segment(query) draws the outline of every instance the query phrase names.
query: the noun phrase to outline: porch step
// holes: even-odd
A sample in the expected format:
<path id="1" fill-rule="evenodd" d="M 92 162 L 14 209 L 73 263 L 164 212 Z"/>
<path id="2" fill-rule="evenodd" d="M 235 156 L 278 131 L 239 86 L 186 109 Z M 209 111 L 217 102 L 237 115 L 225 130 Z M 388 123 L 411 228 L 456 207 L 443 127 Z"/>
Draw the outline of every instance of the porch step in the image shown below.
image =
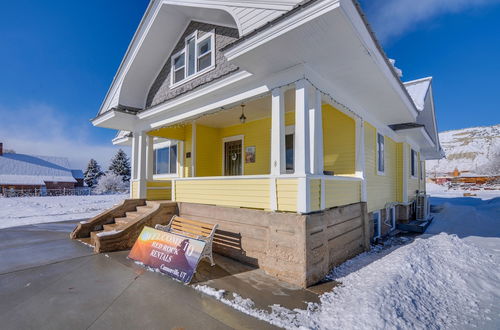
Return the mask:
<path id="1" fill-rule="evenodd" d="M 149 213 L 153 208 L 153 206 L 147 205 L 145 206 L 139 206 L 135 209 L 138 210 L 135 212 L 142 213 Z"/>
<path id="2" fill-rule="evenodd" d="M 95 242 L 97 234 L 102 232 L 105 230 L 101 230 L 99 231 L 94 231 L 90 233 L 90 244 L 95 246 Z"/>
<path id="3" fill-rule="evenodd" d="M 120 225 L 126 225 L 130 223 L 135 221 L 136 219 L 137 218 L 125 217 L 114 218 L 115 222 L 115 224 Z"/>
<path id="4" fill-rule="evenodd" d="M 132 211 L 130 212 L 126 212 L 125 215 L 126 215 L 125 217 L 127 218 L 134 219 L 139 217 L 145 214 L 144 212 Z"/>
<path id="5" fill-rule="evenodd" d="M 408 223 L 397 223 L 396 228 L 403 231 L 419 233 L 424 233 L 425 231 L 431 223 L 433 219 L 432 215 L 428 220 L 424 221 L 419 221 L 415 220 L 411 221 Z"/>
<path id="6" fill-rule="evenodd" d="M 104 232 L 105 231 L 118 230 L 122 230 L 125 226 L 125 224 L 121 223 L 113 223 L 115 224 L 111 224 L 103 225 Z"/>

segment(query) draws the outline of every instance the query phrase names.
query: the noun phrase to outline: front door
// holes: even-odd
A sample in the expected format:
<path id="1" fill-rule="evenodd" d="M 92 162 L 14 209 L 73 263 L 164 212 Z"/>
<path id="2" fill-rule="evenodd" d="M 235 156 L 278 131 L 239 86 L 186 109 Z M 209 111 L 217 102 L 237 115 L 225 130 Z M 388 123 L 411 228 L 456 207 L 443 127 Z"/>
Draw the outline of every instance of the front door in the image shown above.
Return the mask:
<path id="1" fill-rule="evenodd" d="M 229 141 L 224 143 L 224 175 L 229 176 L 242 175 L 242 140 L 236 140 L 234 141 Z"/>

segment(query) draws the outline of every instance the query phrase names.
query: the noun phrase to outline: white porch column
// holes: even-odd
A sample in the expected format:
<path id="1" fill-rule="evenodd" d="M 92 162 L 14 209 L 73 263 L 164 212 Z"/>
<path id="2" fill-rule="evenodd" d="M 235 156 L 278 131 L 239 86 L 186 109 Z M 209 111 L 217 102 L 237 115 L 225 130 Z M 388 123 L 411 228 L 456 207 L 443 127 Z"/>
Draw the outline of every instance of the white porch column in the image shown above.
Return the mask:
<path id="1" fill-rule="evenodd" d="M 297 206 L 297 211 L 300 213 L 308 213 L 310 210 L 310 182 L 306 175 L 310 174 L 310 144 L 309 139 L 309 114 L 310 84 L 304 79 L 298 81 L 295 86 L 295 127 L 294 150 L 294 168 L 295 174 L 300 176 L 298 179 Z"/>
<path id="2" fill-rule="evenodd" d="M 365 143 L 364 126 L 364 122 L 361 118 L 356 118 L 355 122 L 356 126 L 356 136 L 355 134 L 356 141 L 355 145 L 356 149 L 355 160 L 355 170 L 356 176 L 362 179 L 361 184 L 361 197 L 360 195 L 361 202 L 367 202 L 367 193 L 365 171 Z"/>
<path id="3" fill-rule="evenodd" d="M 145 132 L 137 132 L 138 146 L 138 155 L 137 174 L 138 172 L 137 180 L 139 181 L 138 190 L 138 198 L 146 198 L 146 190 L 147 186 L 146 181 L 147 181 L 146 174 L 146 170 L 147 166 L 146 161 L 147 149 L 147 145 L 146 141 L 147 137 Z"/>
<path id="4" fill-rule="evenodd" d="M 146 179 L 149 180 L 153 180 L 153 171 L 154 151 L 154 137 L 149 135 L 146 135 Z"/>
<path id="5" fill-rule="evenodd" d="M 271 141 L 271 175 L 277 176 L 286 172 L 285 143 L 285 119 L 284 96 L 284 90 L 281 88 L 272 89 L 272 118 Z"/>
<path id="6" fill-rule="evenodd" d="M 137 182 L 138 174 L 138 156 L 139 144 L 139 140 L 137 136 L 138 133 L 134 132 L 133 131 L 132 138 L 132 146 L 131 151 L 132 155 L 131 160 L 131 169 L 130 192 L 130 198 L 135 198 L 133 190 L 133 184 L 136 180 Z"/>
<path id="7" fill-rule="evenodd" d="M 196 122 L 193 121 L 192 124 L 192 137 L 191 156 L 191 177 L 195 177 L 196 175 L 196 136 L 197 138 L 196 129 Z"/>
<path id="8" fill-rule="evenodd" d="M 294 150 L 294 168 L 295 174 L 302 175 L 310 174 L 310 154 L 309 131 L 309 91 L 310 85 L 304 78 L 296 83 L 295 102 L 295 127 Z"/>
<path id="9" fill-rule="evenodd" d="M 323 175 L 323 139 L 322 116 L 322 111 L 321 92 L 313 87 L 310 91 L 309 108 L 310 140 L 310 169 L 312 174 Z"/>

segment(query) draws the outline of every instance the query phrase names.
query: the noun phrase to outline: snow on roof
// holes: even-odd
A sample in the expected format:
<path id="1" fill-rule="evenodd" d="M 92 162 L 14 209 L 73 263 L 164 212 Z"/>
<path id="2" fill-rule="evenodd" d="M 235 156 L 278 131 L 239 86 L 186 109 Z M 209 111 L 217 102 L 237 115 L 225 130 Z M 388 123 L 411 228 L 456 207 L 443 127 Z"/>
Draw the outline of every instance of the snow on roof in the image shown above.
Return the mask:
<path id="1" fill-rule="evenodd" d="M 37 185 L 42 185 L 46 182 L 76 182 L 72 170 L 69 169 L 70 165 L 68 159 L 63 157 L 38 156 L 22 154 L 6 153 L 0 156 L 0 184 L 14 184 Z"/>
<path id="2" fill-rule="evenodd" d="M 72 176 L 76 179 L 84 179 L 84 175 L 82 170 L 78 170 L 79 169 L 75 170 L 71 170 Z"/>
<path id="3" fill-rule="evenodd" d="M 425 103 L 425 99 L 432 79 L 432 77 L 424 78 L 412 81 L 406 82 L 404 84 L 414 103 L 416 107 L 419 111 L 423 111 Z"/>

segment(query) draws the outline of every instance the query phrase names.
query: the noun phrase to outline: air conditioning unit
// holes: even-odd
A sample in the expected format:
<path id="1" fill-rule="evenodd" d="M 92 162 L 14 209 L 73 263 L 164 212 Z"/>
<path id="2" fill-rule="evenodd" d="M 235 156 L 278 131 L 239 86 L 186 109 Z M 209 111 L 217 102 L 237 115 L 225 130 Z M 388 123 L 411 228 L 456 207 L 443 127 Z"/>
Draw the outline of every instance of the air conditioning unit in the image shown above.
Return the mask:
<path id="1" fill-rule="evenodd" d="M 416 220 L 421 221 L 427 221 L 430 215 L 430 205 L 429 198 L 430 196 L 423 193 L 419 193 L 416 198 L 415 205 L 416 216 Z"/>

